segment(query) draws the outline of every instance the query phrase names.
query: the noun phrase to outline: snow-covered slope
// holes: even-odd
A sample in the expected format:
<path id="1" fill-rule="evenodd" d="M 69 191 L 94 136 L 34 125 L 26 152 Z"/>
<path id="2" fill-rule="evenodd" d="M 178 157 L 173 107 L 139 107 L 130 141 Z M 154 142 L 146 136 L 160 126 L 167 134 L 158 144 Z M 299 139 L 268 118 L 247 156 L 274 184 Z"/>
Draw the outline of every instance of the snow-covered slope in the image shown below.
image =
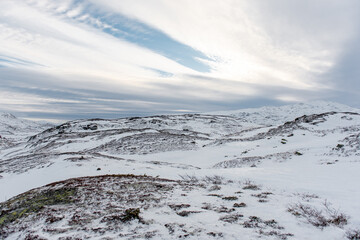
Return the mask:
<path id="1" fill-rule="evenodd" d="M 14 143 L 24 140 L 28 137 L 38 133 L 52 126 L 50 123 L 38 122 L 22 119 L 17 118 L 13 115 L 9 113 L 0 113 L 0 135 L 4 142 L 6 141 L 10 143 Z M 1 145 L 1 140 L 0 143 Z"/>
<path id="2" fill-rule="evenodd" d="M 37 133 L 23 143 L 8 147 L 0 152 L 0 200 L 5 202 L 0 204 L 0 233 L 10 239 L 38 238 L 51 239 L 65 239 L 69 237 L 99 239 L 171 239 L 175 238 L 204 239 L 254 239 L 358 239 L 360 226 L 360 192 L 357 185 L 360 180 L 360 110 L 337 104 L 319 103 L 236 111 L 227 113 L 160 116 L 106 120 L 97 119 L 72 121 Z M 21 195 L 15 196 L 33 188 L 37 188 Z"/>
<path id="3" fill-rule="evenodd" d="M 322 101 L 316 101 L 308 103 L 302 103 L 277 107 L 265 106 L 267 107 L 255 108 L 243 109 L 239 110 L 222 112 L 213 112 L 210 114 L 221 115 L 229 115 L 238 117 L 243 119 L 249 122 L 260 124 L 271 125 L 275 125 L 283 123 L 287 121 L 291 121 L 297 117 L 305 115 L 318 114 L 328 112 L 355 112 L 359 113 L 360 111 L 359 109 L 354 108 L 341 104 L 332 102 Z"/>

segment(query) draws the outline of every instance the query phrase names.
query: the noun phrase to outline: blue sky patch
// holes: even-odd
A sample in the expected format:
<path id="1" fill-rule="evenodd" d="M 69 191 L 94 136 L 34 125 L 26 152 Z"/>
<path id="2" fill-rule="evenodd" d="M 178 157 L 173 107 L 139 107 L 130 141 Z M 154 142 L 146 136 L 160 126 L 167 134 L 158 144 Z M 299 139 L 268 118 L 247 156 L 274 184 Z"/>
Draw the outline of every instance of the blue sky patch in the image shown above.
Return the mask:
<path id="1" fill-rule="evenodd" d="M 38 65 L 39 67 L 39 64 L 33 62 L 20 59 L 12 57 L 9 57 L 4 55 L 0 55 L 0 65 L 5 66 L 11 65 L 16 66 L 14 65 L 29 66 Z"/>
<path id="2" fill-rule="evenodd" d="M 94 27 L 102 29 L 102 31 L 113 36 L 151 50 L 168 58 L 182 65 L 199 72 L 210 72 L 211 69 L 209 65 L 199 60 L 200 59 L 210 61 L 213 60 L 201 52 L 173 39 L 164 33 L 143 23 L 120 14 L 110 13 L 102 11 L 89 4 L 83 3 L 86 6 L 83 13 L 91 15 L 92 19 L 83 20 L 84 22 L 93 26 Z"/>
<path id="3" fill-rule="evenodd" d="M 144 67 L 144 69 L 150 70 L 155 72 L 161 77 L 168 78 L 166 77 L 171 77 L 175 74 L 168 72 L 157 69 Z"/>

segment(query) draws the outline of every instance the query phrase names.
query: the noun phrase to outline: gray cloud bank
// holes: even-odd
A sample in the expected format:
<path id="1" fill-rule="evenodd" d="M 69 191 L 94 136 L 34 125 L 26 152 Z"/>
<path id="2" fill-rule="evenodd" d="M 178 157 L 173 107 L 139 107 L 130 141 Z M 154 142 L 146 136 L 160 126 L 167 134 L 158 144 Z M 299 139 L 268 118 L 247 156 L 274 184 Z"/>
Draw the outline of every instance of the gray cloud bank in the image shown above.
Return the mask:
<path id="1" fill-rule="evenodd" d="M 286 102 L 274 100 L 274 95 L 286 93 L 293 96 L 297 95 L 311 99 L 316 99 L 311 92 L 282 87 L 267 87 L 259 85 L 241 83 L 229 80 L 189 76 L 190 79 L 207 84 L 215 83 L 230 87 L 256 89 L 257 95 L 252 97 L 235 94 L 226 98 L 211 100 L 213 96 L 222 96 L 221 91 L 206 91 L 201 88 L 195 88 L 190 85 L 175 85 L 171 83 L 156 85 L 153 90 L 145 94 L 133 92 L 121 88 L 106 91 L 98 90 L 97 86 L 92 86 L 80 81 L 63 80 L 53 76 L 28 70 L 8 69 L 0 69 L 0 74 L 2 78 L 0 85 L 0 91 L 7 94 L 7 101 L 3 101 L 0 107 L 0 112 L 10 112 L 18 116 L 32 119 L 63 120 L 93 118 L 118 118 L 130 116 L 140 116 L 160 114 L 174 114 L 223 110 L 231 110 L 249 107 L 258 107 L 266 105 L 281 105 Z M 187 93 L 194 91 L 207 96 L 206 98 Z"/>

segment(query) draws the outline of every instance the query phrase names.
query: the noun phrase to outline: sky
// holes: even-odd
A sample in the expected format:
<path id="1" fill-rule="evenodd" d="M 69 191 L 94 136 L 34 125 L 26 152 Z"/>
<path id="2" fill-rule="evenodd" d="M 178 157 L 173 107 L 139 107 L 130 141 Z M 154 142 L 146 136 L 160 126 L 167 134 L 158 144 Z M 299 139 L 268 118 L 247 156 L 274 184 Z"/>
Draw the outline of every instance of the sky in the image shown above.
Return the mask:
<path id="1" fill-rule="evenodd" d="M 85 118 L 112 118 L 161 114 L 219 111 L 320 100 L 333 101 L 360 108 L 360 0 L 268 0 L 176 0 L 61 0 L 0 0 L 0 112 L 10 112 L 17 116 L 36 120 L 41 119 L 55 121 Z"/>

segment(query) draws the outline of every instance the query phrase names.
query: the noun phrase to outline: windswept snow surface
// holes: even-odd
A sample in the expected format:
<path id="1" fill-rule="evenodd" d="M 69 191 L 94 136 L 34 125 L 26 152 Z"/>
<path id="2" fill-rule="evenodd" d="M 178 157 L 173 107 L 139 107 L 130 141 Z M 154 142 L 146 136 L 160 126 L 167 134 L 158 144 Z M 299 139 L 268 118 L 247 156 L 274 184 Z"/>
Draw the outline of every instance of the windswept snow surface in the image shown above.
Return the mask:
<path id="1" fill-rule="evenodd" d="M 360 192 L 359 188 L 360 176 L 360 110 L 334 103 L 318 102 L 311 104 L 298 104 L 289 106 L 241 110 L 232 112 L 162 116 L 108 120 L 97 119 L 72 121 L 37 133 L 24 142 L 0 150 L 0 208 L 0 227 L 8 239 L 22 239 L 28 236 L 55 239 L 70 237 L 101 239 L 141 239 L 145 238 L 164 239 L 178 238 L 199 239 L 248 239 L 351 239 L 360 228 Z M 38 214 L 32 213 L 10 221 L 9 214 L 21 205 L 15 196 L 31 189 L 55 182 L 86 176 L 100 176 L 91 180 L 101 185 L 103 198 L 99 199 L 90 194 L 87 202 L 78 196 L 70 201 L 47 206 Z M 136 190 L 126 191 L 126 182 L 140 186 L 146 186 L 136 181 L 164 184 L 169 187 L 168 191 L 155 191 L 150 184 L 147 192 L 162 200 L 153 202 L 154 198 L 139 201 Z M 106 222 L 115 214 L 121 216 L 129 208 L 139 208 L 141 218 L 125 223 Z M 34 194 L 62 189 L 65 183 L 60 183 L 28 192 L 28 197 L 38 199 Z M 70 184 L 80 196 L 92 193 L 86 189 L 97 189 L 89 183 L 85 188 L 75 179 Z M 109 174 L 126 174 L 120 182 L 111 177 L 103 177 Z M 131 196 L 128 200 L 116 197 L 120 190 Z M 54 218 L 60 221 L 47 220 L 49 211 L 55 208 Z M 98 207 L 91 212 L 86 205 Z M 74 218 L 84 219 L 74 223 Z"/>

